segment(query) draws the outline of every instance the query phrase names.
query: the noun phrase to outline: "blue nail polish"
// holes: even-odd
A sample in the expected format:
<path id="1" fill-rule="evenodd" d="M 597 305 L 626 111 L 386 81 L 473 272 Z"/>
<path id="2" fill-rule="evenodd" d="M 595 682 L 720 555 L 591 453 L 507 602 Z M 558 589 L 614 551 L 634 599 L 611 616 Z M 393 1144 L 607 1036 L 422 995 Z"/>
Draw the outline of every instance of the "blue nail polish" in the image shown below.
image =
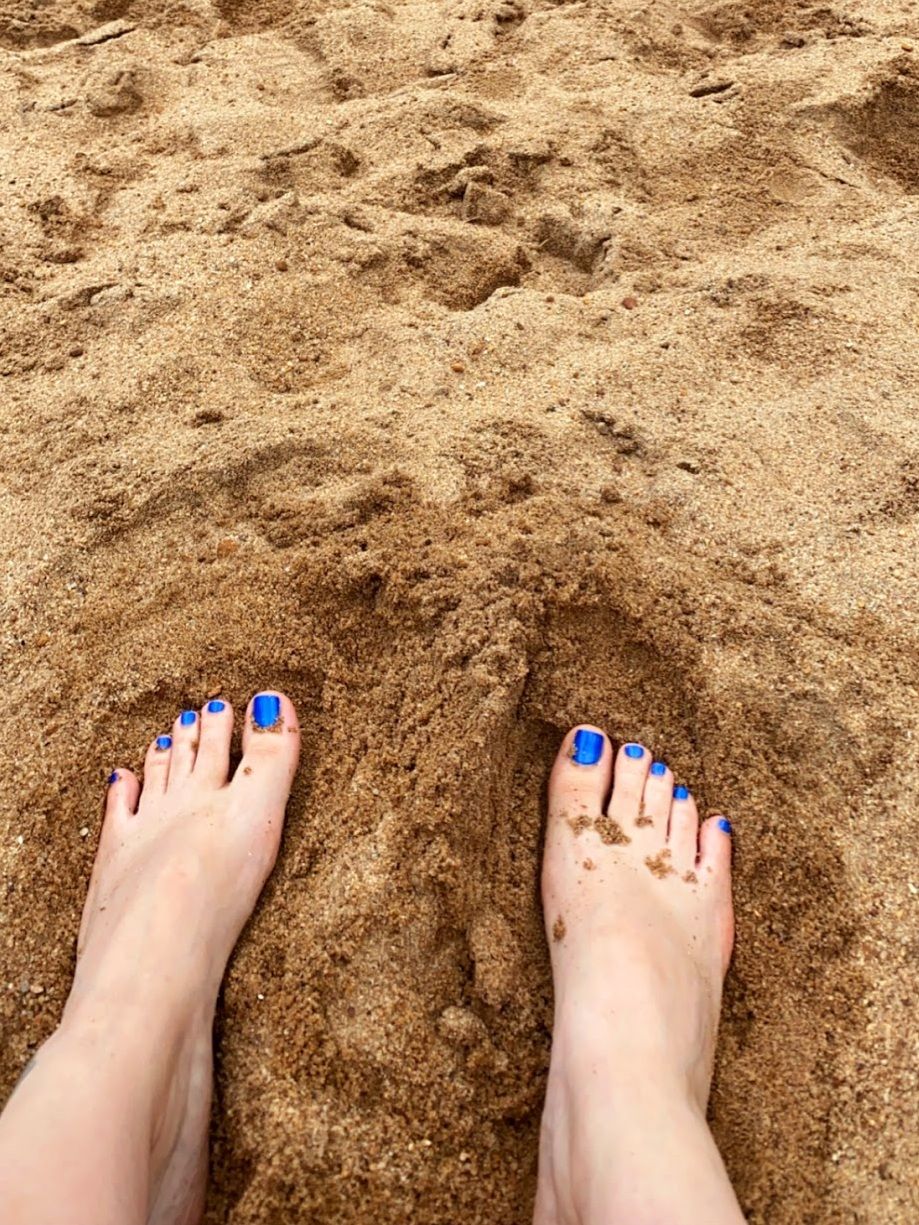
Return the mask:
<path id="1" fill-rule="evenodd" d="M 604 747 L 604 736 L 600 733 L 585 729 L 579 729 L 575 734 L 572 747 L 571 758 L 575 763 L 587 766 L 596 764 L 602 756 Z"/>
<path id="2" fill-rule="evenodd" d="M 164 751 L 172 747 L 172 737 L 168 735 L 162 735 L 157 738 L 155 744 L 157 750 Z"/>
<path id="3" fill-rule="evenodd" d="M 110 775 L 108 779 L 108 785 L 112 785 L 119 780 L 119 776 L 117 771 L 113 771 Z"/>
<path id="4" fill-rule="evenodd" d="M 674 787 L 673 798 L 676 800 L 685 800 L 689 798 L 690 794 L 689 789 L 683 785 L 678 785 Z"/>
<path id="5" fill-rule="evenodd" d="M 194 724 L 198 714 L 193 710 L 184 710 L 180 716 L 180 725 L 187 726 Z"/>
<path id="6" fill-rule="evenodd" d="M 732 835 L 732 826 L 730 820 L 721 816 L 718 820 L 717 825 L 720 830 L 729 835 Z"/>
<path id="7" fill-rule="evenodd" d="M 665 775 L 667 768 L 664 762 L 656 761 L 651 764 L 650 773 L 655 776 L 658 777 Z"/>
<path id="8" fill-rule="evenodd" d="M 281 704 L 280 699 L 277 695 L 266 693 L 255 695 L 252 707 L 252 717 L 253 723 L 257 728 L 266 729 L 273 727 L 279 721 L 281 710 Z"/>
<path id="9" fill-rule="evenodd" d="M 644 750 L 642 746 L 634 743 L 625 744 L 624 752 L 627 757 L 634 759 L 640 759 L 644 754 Z"/>
<path id="10" fill-rule="evenodd" d="M 209 702 L 207 708 L 208 712 L 213 713 L 219 713 L 225 709 L 225 702 L 216 699 Z"/>

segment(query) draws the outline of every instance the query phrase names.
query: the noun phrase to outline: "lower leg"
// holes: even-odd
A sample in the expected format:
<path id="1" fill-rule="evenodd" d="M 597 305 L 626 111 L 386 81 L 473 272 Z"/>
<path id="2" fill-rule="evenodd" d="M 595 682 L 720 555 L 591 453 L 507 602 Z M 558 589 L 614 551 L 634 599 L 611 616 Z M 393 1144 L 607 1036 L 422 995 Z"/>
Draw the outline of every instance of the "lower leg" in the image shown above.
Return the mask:
<path id="1" fill-rule="evenodd" d="M 131 1016 L 123 1006 L 118 1017 L 92 1023 L 65 1021 L 32 1060 L 0 1119 L 0 1168 L 3 1172 L 3 1219 L 14 1225 L 43 1225 L 66 1221 L 75 1225 L 142 1225 L 147 1219 L 170 1154 L 164 1147 L 177 1130 L 174 1120 L 187 1104 L 173 1099 L 176 1086 L 189 1084 L 189 1062 L 210 1061 L 207 1023 L 196 1026 L 200 1051 L 188 1050 L 178 1034 L 166 1039 L 167 1027 L 152 1025 L 150 1014 Z"/>

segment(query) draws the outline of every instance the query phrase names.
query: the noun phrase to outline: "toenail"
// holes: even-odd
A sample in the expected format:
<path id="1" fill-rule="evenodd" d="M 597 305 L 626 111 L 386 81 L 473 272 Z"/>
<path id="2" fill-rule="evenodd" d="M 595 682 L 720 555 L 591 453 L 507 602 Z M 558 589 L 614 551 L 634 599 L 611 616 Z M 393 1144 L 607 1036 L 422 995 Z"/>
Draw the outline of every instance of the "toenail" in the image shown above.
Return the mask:
<path id="1" fill-rule="evenodd" d="M 663 776 L 666 772 L 667 768 L 664 762 L 656 761 L 651 764 L 650 773 L 655 776 Z"/>
<path id="2" fill-rule="evenodd" d="M 168 735 L 162 735 L 157 738 L 155 744 L 156 749 L 162 751 L 168 750 L 172 744 L 172 738 Z"/>
<path id="3" fill-rule="evenodd" d="M 219 713 L 224 710 L 225 706 L 224 702 L 220 700 L 212 700 L 208 703 L 207 708 L 208 712 L 213 713 Z"/>
<path id="4" fill-rule="evenodd" d="M 575 763 L 587 766 L 596 764 L 602 756 L 604 745 L 604 736 L 600 733 L 585 729 L 579 729 L 575 734 L 572 747 L 571 758 Z"/>
<path id="5" fill-rule="evenodd" d="M 719 829 L 728 835 L 732 835 L 732 826 L 730 820 L 724 817 L 719 817 L 717 824 Z"/>
<path id="6" fill-rule="evenodd" d="M 253 700 L 252 713 L 252 721 L 257 728 L 264 729 L 272 728 L 279 721 L 281 710 L 280 698 L 276 695 L 268 693 L 255 695 Z"/>
<path id="7" fill-rule="evenodd" d="M 108 779 L 108 784 L 112 785 L 119 780 L 119 776 L 117 771 L 113 771 L 110 775 Z"/>
<path id="8" fill-rule="evenodd" d="M 180 716 L 180 724 L 184 726 L 188 726 L 195 723 L 197 716 L 196 712 L 193 710 L 184 710 Z"/>
<path id="9" fill-rule="evenodd" d="M 690 793 L 688 788 L 683 785 L 678 785 L 674 787 L 673 798 L 676 800 L 685 800 L 689 798 Z"/>
<path id="10" fill-rule="evenodd" d="M 626 756 L 633 759 L 640 759 L 644 754 L 644 750 L 642 746 L 634 743 L 625 745 L 624 750 Z"/>

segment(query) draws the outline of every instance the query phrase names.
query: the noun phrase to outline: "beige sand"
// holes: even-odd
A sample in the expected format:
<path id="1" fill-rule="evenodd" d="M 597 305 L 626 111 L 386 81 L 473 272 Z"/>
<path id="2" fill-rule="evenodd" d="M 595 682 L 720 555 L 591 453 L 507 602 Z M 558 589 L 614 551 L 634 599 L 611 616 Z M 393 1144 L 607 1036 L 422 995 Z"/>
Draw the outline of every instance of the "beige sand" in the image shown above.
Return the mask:
<path id="1" fill-rule="evenodd" d="M 749 1220 L 766 1225 L 916 1221 L 917 664 L 919 40 L 919 9 L 912 0 L 806 5 L 787 0 L 663 3 L 460 0 L 226 0 L 179 3 L 3 0 L 0 10 L 0 547 L 3 565 L 2 1089 L 55 1024 L 69 984 L 77 923 L 99 826 L 102 779 L 114 763 L 139 765 L 145 739 L 216 691 L 240 702 L 258 685 L 283 686 L 301 707 L 308 746 L 278 869 L 229 971 L 220 1017 L 211 1222 L 527 1222 L 552 1013 L 537 894 L 543 780 L 560 734 L 579 718 L 648 743 L 736 826 L 739 949 L 728 987 L 713 1122 Z"/>

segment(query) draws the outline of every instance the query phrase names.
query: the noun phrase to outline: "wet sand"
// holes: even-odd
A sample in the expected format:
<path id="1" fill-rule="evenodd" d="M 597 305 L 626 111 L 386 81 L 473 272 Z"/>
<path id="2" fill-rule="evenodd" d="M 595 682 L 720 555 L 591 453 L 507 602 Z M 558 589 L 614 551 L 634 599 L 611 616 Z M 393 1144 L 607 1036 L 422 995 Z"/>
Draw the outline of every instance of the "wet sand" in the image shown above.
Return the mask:
<path id="1" fill-rule="evenodd" d="M 905 1224 L 918 1219 L 915 1050 L 919 660 L 916 196 L 919 185 L 919 15 L 911 3 L 555 3 L 551 0 L 174 4 L 6 0 L 0 7 L 0 536 L 5 732 L 0 749 L 0 1088 L 4 1093 L 61 1014 L 99 822 L 103 779 L 114 764 L 140 766 L 144 744 L 185 706 L 282 686 L 300 707 L 307 746 L 277 870 L 231 964 L 219 1013 L 210 1222 L 527 1223 L 550 1038 L 551 987 L 537 891 L 544 783 L 559 737 L 579 719 L 648 744 L 736 828 L 738 949 L 727 992 L 711 1117 L 743 1207 L 755 1225 Z"/>

